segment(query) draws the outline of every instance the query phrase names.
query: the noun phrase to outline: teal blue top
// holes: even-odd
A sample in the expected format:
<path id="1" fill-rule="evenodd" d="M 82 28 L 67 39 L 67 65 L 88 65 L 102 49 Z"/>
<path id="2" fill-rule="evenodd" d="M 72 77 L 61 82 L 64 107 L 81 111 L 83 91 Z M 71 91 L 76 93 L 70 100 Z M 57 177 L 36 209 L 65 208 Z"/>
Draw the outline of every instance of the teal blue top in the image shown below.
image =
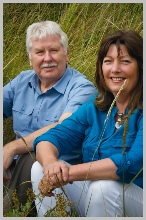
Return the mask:
<path id="1" fill-rule="evenodd" d="M 116 165 L 118 167 L 117 174 L 119 177 L 119 181 L 123 182 L 123 175 L 124 177 L 124 182 L 129 183 L 141 169 L 143 166 L 143 112 L 141 109 L 137 109 L 130 117 L 128 124 L 128 131 L 126 136 L 126 140 L 125 151 L 123 145 L 123 138 L 124 124 L 115 132 L 115 120 L 114 118 L 117 112 L 117 108 L 114 106 L 109 117 L 109 118 L 105 124 L 104 123 L 107 113 L 107 111 L 100 111 L 94 103 L 95 96 L 90 100 L 81 106 L 72 116 L 65 120 L 54 128 L 35 139 L 34 144 L 34 148 L 36 148 L 37 143 L 41 141 L 48 141 L 54 144 L 58 149 L 60 158 L 64 159 L 64 154 L 68 153 L 72 154 L 72 149 L 77 149 L 82 145 L 82 150 L 83 162 L 86 163 L 86 162 L 100 160 L 106 158 L 110 158 Z M 134 181 L 135 184 L 143 188 L 143 174 L 141 171 L 138 177 Z"/>

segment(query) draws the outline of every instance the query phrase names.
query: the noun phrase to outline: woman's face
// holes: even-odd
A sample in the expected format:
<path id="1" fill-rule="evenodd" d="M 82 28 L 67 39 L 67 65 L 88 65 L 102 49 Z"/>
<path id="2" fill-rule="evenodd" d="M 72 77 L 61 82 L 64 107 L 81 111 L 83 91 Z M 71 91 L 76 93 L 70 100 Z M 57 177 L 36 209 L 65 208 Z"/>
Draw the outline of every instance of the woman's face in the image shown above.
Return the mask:
<path id="1" fill-rule="evenodd" d="M 138 64 L 135 58 L 134 58 L 129 55 L 125 45 L 120 44 L 120 53 L 118 57 L 118 54 L 117 49 L 115 44 L 111 44 L 107 53 L 106 57 L 104 57 L 102 67 L 103 74 L 106 86 L 108 87 L 108 89 L 112 92 L 115 97 L 125 80 L 126 78 L 126 83 L 121 93 L 121 95 L 124 95 L 126 99 L 128 98 L 133 90 L 137 84 L 138 80 L 138 74 L 139 76 L 138 69 Z"/>

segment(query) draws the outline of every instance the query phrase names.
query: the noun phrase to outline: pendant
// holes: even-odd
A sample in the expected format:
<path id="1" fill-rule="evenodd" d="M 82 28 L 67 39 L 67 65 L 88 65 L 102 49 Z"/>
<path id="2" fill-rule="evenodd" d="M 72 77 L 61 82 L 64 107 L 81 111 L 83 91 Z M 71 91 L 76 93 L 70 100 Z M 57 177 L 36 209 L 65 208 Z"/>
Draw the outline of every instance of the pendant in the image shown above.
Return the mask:
<path id="1" fill-rule="evenodd" d="M 118 121 L 115 123 L 115 128 L 118 129 L 121 127 L 121 126 Z"/>

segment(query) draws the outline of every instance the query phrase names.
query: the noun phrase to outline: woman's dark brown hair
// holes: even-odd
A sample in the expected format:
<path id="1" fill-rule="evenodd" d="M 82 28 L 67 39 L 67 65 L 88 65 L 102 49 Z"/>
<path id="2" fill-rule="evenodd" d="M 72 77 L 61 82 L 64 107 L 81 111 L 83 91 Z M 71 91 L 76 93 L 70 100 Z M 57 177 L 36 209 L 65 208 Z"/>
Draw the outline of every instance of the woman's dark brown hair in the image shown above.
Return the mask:
<path id="1" fill-rule="evenodd" d="M 97 87 L 98 93 L 95 103 L 99 109 L 103 111 L 109 108 L 114 98 L 113 94 L 109 91 L 108 91 L 104 85 L 104 79 L 102 69 L 103 60 L 107 53 L 111 44 L 116 44 L 117 50 L 119 55 L 120 49 L 120 44 L 124 44 L 126 47 L 128 52 L 131 57 L 135 58 L 138 64 L 139 75 L 137 84 L 130 98 L 128 106 L 133 112 L 136 108 L 142 108 L 143 104 L 143 38 L 136 32 L 132 30 L 119 30 L 104 39 L 101 43 L 98 53 L 98 58 L 96 64 L 95 82 Z"/>

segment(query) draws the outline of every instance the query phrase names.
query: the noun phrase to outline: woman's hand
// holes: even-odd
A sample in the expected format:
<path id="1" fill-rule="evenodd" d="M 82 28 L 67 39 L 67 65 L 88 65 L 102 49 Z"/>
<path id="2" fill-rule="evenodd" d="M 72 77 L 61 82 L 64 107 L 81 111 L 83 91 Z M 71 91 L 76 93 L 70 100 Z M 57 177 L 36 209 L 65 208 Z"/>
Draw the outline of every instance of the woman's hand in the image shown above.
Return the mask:
<path id="1" fill-rule="evenodd" d="M 43 165 L 44 175 L 41 181 L 40 182 L 38 187 L 40 191 L 43 196 L 50 196 L 55 195 L 51 192 L 56 188 L 60 188 L 59 187 L 67 184 L 68 182 L 69 172 L 69 168 L 67 164 L 65 162 L 61 161 L 57 161 L 48 164 L 44 166 Z"/>

